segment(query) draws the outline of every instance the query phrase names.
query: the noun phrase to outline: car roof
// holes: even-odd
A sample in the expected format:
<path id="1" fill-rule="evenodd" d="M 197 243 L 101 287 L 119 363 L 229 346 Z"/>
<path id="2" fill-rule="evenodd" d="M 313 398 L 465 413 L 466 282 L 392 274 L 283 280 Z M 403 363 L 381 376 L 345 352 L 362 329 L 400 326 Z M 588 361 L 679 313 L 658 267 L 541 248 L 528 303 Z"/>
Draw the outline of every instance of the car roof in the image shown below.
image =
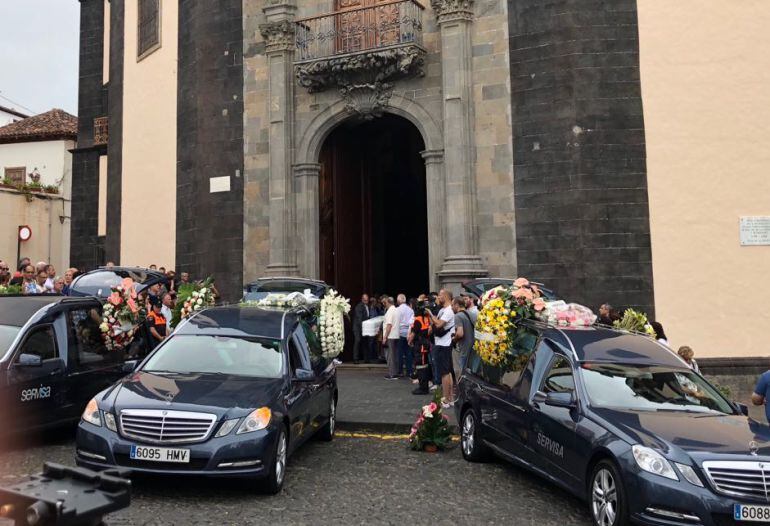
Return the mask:
<path id="1" fill-rule="evenodd" d="M 43 309 L 55 304 L 68 304 L 72 303 L 79 304 L 98 304 L 98 300 L 92 297 L 80 297 L 76 298 L 57 295 L 30 295 L 26 296 L 0 296 L 0 325 L 7 325 L 21 327 L 25 325 L 34 315 Z"/>
<path id="2" fill-rule="evenodd" d="M 644 365 L 656 365 L 677 368 L 687 368 L 686 364 L 672 350 L 648 336 L 610 328 L 593 326 L 586 328 L 548 328 L 543 332 L 546 337 L 564 346 L 567 337 L 578 361 L 583 362 L 594 362 L 617 363 Z"/>
<path id="3" fill-rule="evenodd" d="M 250 336 L 280 339 L 284 336 L 284 331 L 293 325 L 299 315 L 294 311 L 282 309 L 240 305 L 232 305 L 205 309 L 189 319 L 178 327 L 174 334 L 191 335 Z"/>

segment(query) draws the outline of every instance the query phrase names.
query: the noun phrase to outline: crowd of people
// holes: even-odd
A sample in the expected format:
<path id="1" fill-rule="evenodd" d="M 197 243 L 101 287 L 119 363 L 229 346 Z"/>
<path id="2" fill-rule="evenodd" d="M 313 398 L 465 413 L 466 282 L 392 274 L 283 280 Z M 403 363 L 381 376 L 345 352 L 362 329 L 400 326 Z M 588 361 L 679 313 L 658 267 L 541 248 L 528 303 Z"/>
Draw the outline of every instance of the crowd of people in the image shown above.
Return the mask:
<path id="1" fill-rule="evenodd" d="M 407 299 L 406 295 L 400 293 L 395 299 L 389 295 L 373 296 L 364 293 L 352 311 L 352 329 L 354 338 L 353 359 L 354 364 L 379 362 L 387 364 L 386 380 L 409 379 L 418 386 L 412 392 L 416 395 L 427 394 L 441 386 L 444 406 L 449 408 L 454 400 L 456 380 L 462 370 L 475 341 L 475 327 L 479 309 L 476 298 L 465 294 L 455 297 L 450 290 L 442 289 L 439 293 L 422 294 L 415 298 Z M 597 324 L 612 326 L 614 321 L 621 319 L 621 314 L 610 305 L 605 303 L 599 309 Z M 699 372 L 693 350 L 687 346 L 683 346 L 676 352 L 694 371 Z M 376 336 L 367 336 L 364 327 L 366 321 L 383 316 L 381 328 Z M 661 323 L 654 320 L 651 324 L 658 341 L 668 346 L 668 340 Z"/>
<path id="2" fill-rule="evenodd" d="M 353 310 L 352 325 L 354 339 L 353 352 L 354 363 L 365 363 L 383 362 L 387 364 L 387 380 L 396 380 L 400 378 L 410 379 L 418 386 L 414 389 L 413 394 L 426 394 L 441 386 L 446 408 L 453 401 L 456 378 L 462 369 L 474 342 L 474 327 L 479 311 L 474 299 L 466 295 L 454 297 L 451 291 L 443 289 L 437 293 L 423 294 L 408 300 L 405 294 L 400 294 L 395 298 L 385 295 L 377 297 L 364 294 Z M 376 337 L 366 336 L 363 329 L 365 321 L 383 316 L 381 329 Z"/>
<path id="3" fill-rule="evenodd" d="M 23 257 L 12 272 L 10 264 L 6 261 L 0 259 L 0 286 L 19 286 L 23 294 L 68 294 L 70 285 L 79 272 L 77 268 L 69 268 L 62 274 L 57 274 L 55 266 L 45 261 L 40 261 L 33 265 L 29 257 Z"/>

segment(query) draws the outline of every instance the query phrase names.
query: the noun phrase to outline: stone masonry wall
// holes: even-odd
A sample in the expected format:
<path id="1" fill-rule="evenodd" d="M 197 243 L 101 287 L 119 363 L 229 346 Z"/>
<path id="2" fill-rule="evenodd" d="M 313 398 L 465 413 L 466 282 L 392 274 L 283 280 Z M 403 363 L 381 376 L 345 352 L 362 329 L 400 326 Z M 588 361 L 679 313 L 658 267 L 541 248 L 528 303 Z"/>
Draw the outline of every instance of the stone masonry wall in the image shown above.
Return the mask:
<path id="1" fill-rule="evenodd" d="M 509 62 L 508 57 L 507 7 L 503 0 L 476 0 L 474 9 L 476 15 L 472 33 L 474 81 L 477 202 L 477 224 L 480 253 L 484 258 L 492 275 L 514 275 L 516 266 L 514 225 Z M 261 275 L 268 261 L 269 239 L 268 194 L 268 77 L 265 46 L 258 26 L 266 21 L 262 10 L 264 2 L 244 1 L 244 211 L 244 272 L 246 281 Z M 439 29 L 429 3 L 423 16 L 423 40 L 426 53 L 423 77 L 395 81 L 394 96 L 409 101 L 434 118 L 437 128 L 442 128 L 442 78 Z M 313 94 L 297 85 L 295 89 L 295 147 L 302 142 L 313 121 L 320 113 L 342 100 L 336 88 Z M 298 2 L 297 19 L 333 11 L 334 0 L 310 0 Z M 307 152 L 295 152 L 295 158 L 303 157 Z"/>
<path id="2" fill-rule="evenodd" d="M 77 148 L 73 156 L 72 179 L 72 204 L 70 264 L 78 268 L 92 268 L 97 265 L 98 201 L 99 163 L 100 148 L 93 148 L 93 118 L 107 114 L 102 95 L 104 0 L 85 0 L 80 3 L 80 16 L 79 95 L 78 112 L 79 118 Z"/>
<path id="3" fill-rule="evenodd" d="M 519 274 L 544 282 L 568 300 L 581 302 L 595 309 L 606 300 L 618 306 L 635 306 L 654 316 L 645 144 L 640 81 L 636 0 L 618 0 L 609 3 L 597 0 L 518 0 L 509 2 L 510 38 L 517 243 Z"/>
<path id="4" fill-rule="evenodd" d="M 215 2 L 181 0 L 179 7 L 179 25 L 177 189 L 177 230 L 176 259 L 178 270 L 190 272 L 193 277 L 201 278 L 211 274 L 215 277 L 218 289 L 225 301 L 240 299 L 243 282 L 243 155 L 242 49 L 243 35 L 241 0 L 222 0 Z M 210 193 L 210 177 L 230 176 L 230 191 Z"/>

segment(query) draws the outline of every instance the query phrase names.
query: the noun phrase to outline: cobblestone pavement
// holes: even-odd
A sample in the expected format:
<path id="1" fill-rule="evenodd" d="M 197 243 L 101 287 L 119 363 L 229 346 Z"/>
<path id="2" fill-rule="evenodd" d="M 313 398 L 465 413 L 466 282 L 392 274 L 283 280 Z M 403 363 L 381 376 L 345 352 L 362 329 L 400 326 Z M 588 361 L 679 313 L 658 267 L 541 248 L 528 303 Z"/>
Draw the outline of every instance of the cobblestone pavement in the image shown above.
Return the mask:
<path id="1" fill-rule="evenodd" d="M 108 517 L 108 525 L 265 524 L 405 524 L 422 523 L 456 525 L 475 524 L 507 524 L 547 526 L 588 525 L 590 521 L 583 503 L 522 470 L 500 462 L 473 464 L 464 461 L 458 447 L 443 453 L 430 454 L 413 452 L 407 449 L 404 441 L 339 436 L 331 443 L 309 442 L 291 458 L 283 493 L 272 497 L 262 496 L 253 491 L 247 482 L 156 478 L 135 480 L 131 507 Z M 63 432 L 45 442 L 0 453 L 0 483 L 8 483 L 22 475 L 40 470 L 44 460 L 72 464 L 74 444 L 70 433 Z"/>

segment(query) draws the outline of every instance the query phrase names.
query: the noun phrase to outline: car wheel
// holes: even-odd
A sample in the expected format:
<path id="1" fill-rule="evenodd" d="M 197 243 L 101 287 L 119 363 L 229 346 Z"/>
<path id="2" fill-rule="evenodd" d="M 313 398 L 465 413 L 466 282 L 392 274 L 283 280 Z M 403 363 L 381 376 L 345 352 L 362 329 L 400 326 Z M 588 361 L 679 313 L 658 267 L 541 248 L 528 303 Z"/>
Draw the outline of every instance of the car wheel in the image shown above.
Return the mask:
<path id="1" fill-rule="evenodd" d="M 590 481 L 590 511 L 594 526 L 625 526 L 629 524 L 628 517 L 628 510 L 625 492 L 619 471 L 614 463 L 609 460 L 601 460 L 594 468 Z"/>
<path id="2" fill-rule="evenodd" d="M 473 409 L 468 409 L 463 414 L 461 421 L 461 448 L 463 456 L 467 461 L 476 462 L 483 462 L 489 460 L 490 456 L 490 452 L 487 446 L 483 444 L 479 433 L 478 420 Z"/>
<path id="3" fill-rule="evenodd" d="M 331 397 L 329 412 L 329 416 L 327 424 L 320 430 L 317 436 L 320 440 L 325 441 L 329 441 L 333 440 L 336 427 L 336 405 L 334 396 Z"/>
<path id="4" fill-rule="evenodd" d="M 287 461 L 288 441 L 285 428 L 281 425 L 276 442 L 275 450 L 272 461 L 267 477 L 263 480 L 260 488 L 263 493 L 270 494 L 276 494 L 281 491 L 285 477 Z"/>

